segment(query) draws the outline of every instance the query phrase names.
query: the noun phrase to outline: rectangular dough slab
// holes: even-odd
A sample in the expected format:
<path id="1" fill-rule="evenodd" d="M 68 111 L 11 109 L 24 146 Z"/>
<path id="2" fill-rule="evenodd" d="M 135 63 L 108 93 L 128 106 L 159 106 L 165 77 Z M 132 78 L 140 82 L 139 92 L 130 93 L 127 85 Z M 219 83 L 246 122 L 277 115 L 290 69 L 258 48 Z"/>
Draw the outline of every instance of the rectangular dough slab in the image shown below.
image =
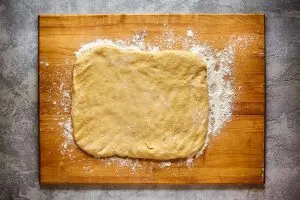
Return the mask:
<path id="1" fill-rule="evenodd" d="M 188 157 L 199 151 L 203 146 L 207 135 L 208 115 L 208 97 L 206 65 L 193 53 L 185 51 L 175 51 L 147 52 L 127 50 L 123 50 L 113 47 L 98 47 L 80 56 L 76 62 L 73 74 L 72 109 L 73 134 L 77 144 L 80 148 L 88 153 L 98 157 L 115 156 L 164 160 Z"/>

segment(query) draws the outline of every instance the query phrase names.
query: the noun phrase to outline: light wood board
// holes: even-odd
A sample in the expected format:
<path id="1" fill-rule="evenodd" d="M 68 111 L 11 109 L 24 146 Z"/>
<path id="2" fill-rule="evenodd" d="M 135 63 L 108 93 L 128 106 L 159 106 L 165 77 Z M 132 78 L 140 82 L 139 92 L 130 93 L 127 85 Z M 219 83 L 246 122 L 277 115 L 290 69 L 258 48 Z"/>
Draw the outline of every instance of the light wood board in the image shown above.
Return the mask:
<path id="1" fill-rule="evenodd" d="M 163 15 L 39 15 L 39 22 L 39 117 L 40 183 L 45 184 L 101 184 L 105 183 L 120 184 L 134 183 L 139 184 L 174 184 L 225 183 L 260 184 L 264 183 L 264 127 L 265 105 L 265 73 L 264 50 L 264 15 L 200 15 L 196 14 L 188 15 L 172 15 L 167 14 Z M 146 38 L 147 42 L 155 42 L 162 33 L 166 25 L 171 28 L 175 35 L 185 35 L 187 27 L 198 33 L 198 39 L 207 43 L 210 47 L 220 50 L 224 48 L 232 37 L 241 37 L 245 36 L 256 39 L 249 40 L 246 48 L 237 50 L 234 60 L 232 77 L 235 95 L 232 120 L 224 126 L 219 135 L 212 138 L 203 155 L 197 158 L 192 167 L 188 167 L 181 161 L 173 161 L 170 167 L 161 168 L 159 163 L 147 160 L 140 161 L 140 165 L 134 171 L 129 167 L 121 167 L 114 163 L 110 165 L 102 159 L 97 159 L 86 154 L 75 145 L 71 138 L 66 137 L 67 126 L 65 122 L 70 119 L 70 103 L 69 98 L 72 82 L 72 70 L 75 59 L 74 53 L 82 44 L 101 38 L 128 40 L 136 32 L 146 30 L 148 34 Z M 183 48 L 175 45 L 174 49 Z"/>

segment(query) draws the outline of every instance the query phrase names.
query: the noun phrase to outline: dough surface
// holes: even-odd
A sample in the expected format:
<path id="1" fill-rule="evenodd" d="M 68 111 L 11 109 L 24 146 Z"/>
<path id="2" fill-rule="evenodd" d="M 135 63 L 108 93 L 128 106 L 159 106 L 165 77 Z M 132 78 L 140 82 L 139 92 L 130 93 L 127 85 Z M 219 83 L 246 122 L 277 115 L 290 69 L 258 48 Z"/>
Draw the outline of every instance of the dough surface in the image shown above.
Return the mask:
<path id="1" fill-rule="evenodd" d="M 120 156 L 125 157 L 164 160 L 187 157 L 197 152 L 203 147 L 207 133 L 208 117 L 209 108 L 208 103 L 207 75 L 206 66 L 196 55 L 190 52 L 173 50 L 154 52 L 147 52 L 127 50 L 121 50 L 115 47 L 101 46 L 83 54 L 77 58 L 73 73 L 72 110 L 73 136 L 79 147 L 88 153 L 98 157 Z"/>

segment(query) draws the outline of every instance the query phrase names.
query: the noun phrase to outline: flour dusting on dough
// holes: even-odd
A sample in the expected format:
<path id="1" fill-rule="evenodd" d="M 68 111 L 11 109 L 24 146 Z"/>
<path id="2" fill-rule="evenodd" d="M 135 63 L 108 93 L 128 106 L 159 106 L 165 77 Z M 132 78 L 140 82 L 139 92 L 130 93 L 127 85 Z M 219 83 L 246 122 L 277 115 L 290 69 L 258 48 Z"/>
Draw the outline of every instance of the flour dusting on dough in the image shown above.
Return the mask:
<path id="1" fill-rule="evenodd" d="M 156 37 L 155 45 L 146 42 L 145 39 L 148 33 L 144 30 L 136 33 L 127 41 L 121 40 L 99 39 L 86 44 L 83 44 L 79 50 L 75 52 L 76 57 L 87 52 L 97 46 L 108 45 L 128 50 L 143 51 L 160 51 L 167 47 L 167 48 L 172 49 L 176 43 L 181 43 L 184 50 L 190 51 L 197 54 L 207 65 L 207 72 L 209 96 L 209 103 L 210 107 L 209 120 L 208 135 L 206 139 L 204 147 L 196 154 L 196 158 L 203 153 L 209 142 L 209 138 L 218 134 L 224 125 L 231 120 L 232 110 L 232 102 L 234 98 L 234 91 L 230 77 L 234 63 L 236 48 L 238 47 L 242 49 L 247 47 L 249 41 L 254 39 L 247 36 L 232 37 L 225 48 L 220 50 L 216 50 L 198 39 L 198 35 L 193 30 L 189 28 L 184 36 L 176 36 L 172 30 L 168 25 L 164 25 L 165 29 L 160 37 Z M 105 166 L 116 165 L 130 168 L 132 171 L 136 171 L 141 166 L 138 159 L 111 157 L 113 158 L 103 158 Z M 190 157 L 177 162 L 176 164 L 193 167 L 194 157 Z M 159 166 L 163 168 L 171 166 L 174 163 L 170 162 L 162 161 Z"/>

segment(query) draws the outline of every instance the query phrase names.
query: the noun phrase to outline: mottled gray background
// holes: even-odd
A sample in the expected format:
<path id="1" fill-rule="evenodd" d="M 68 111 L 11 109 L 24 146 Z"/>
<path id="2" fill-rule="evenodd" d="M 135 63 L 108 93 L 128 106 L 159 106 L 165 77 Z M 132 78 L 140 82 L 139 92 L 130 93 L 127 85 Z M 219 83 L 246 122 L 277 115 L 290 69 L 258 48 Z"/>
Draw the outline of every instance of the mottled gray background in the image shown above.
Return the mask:
<path id="1" fill-rule="evenodd" d="M 299 104 L 300 92 L 300 2 L 293 0 L 264 1 L 250 0 L 206 0 L 202 1 L 184 0 L 169 1 L 163 0 L 143 0 L 127 1 L 115 0 L 111 1 L 55 0 L 51 1 L 15 0 L 0 0 L 0 134 L 0 199 L 159 199 L 281 199 L 300 199 L 300 108 Z M 196 13 L 266 13 L 266 51 L 267 85 L 266 152 L 266 180 L 265 187 L 249 186 L 211 186 L 163 188 L 156 187 L 118 188 L 113 187 L 105 188 L 40 189 L 38 181 L 38 175 L 37 82 L 37 14 L 42 13 L 155 13 Z"/>

